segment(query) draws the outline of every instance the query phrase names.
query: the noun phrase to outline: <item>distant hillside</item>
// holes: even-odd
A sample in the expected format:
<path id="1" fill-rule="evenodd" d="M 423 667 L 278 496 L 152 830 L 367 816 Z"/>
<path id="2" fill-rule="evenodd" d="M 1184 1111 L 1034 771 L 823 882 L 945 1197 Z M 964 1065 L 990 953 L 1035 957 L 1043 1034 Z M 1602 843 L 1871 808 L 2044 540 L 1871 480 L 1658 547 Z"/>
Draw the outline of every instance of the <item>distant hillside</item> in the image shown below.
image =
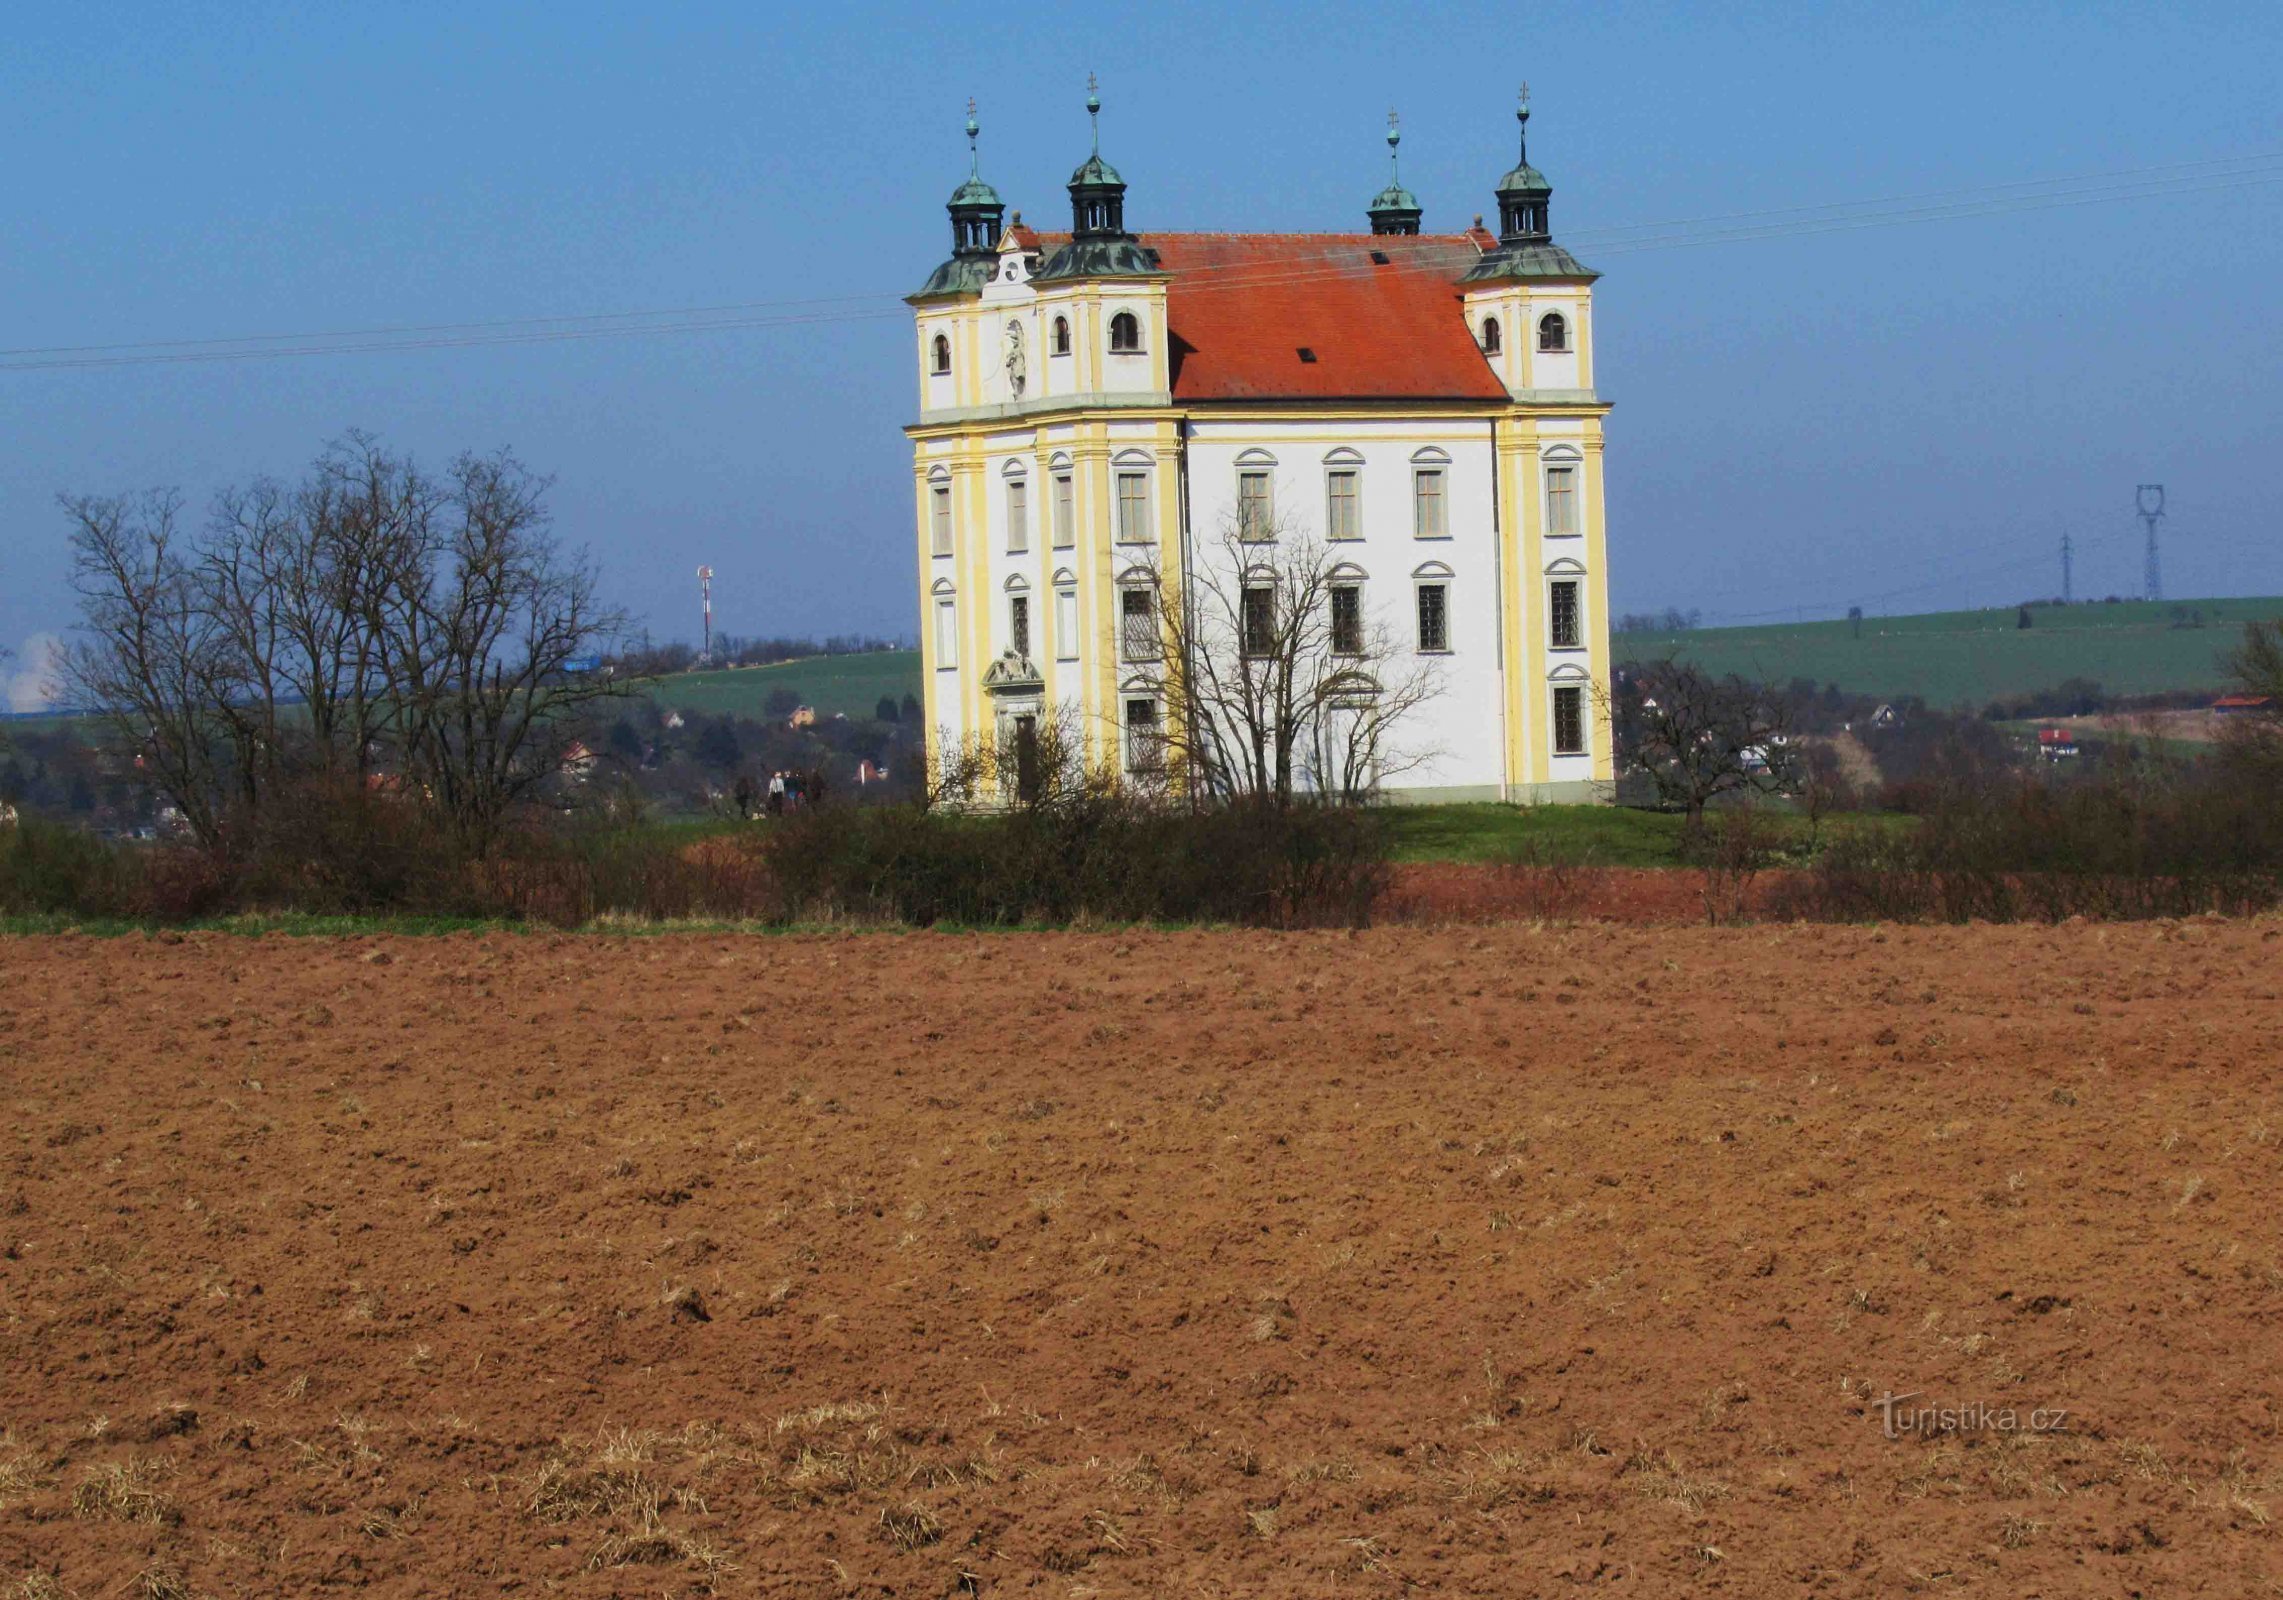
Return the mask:
<path id="1" fill-rule="evenodd" d="M 853 718 L 871 716 L 883 694 L 901 702 L 906 694 L 918 695 L 921 686 L 919 656 L 917 651 L 889 651 L 809 658 L 762 667 L 683 673 L 659 679 L 650 694 L 660 706 L 712 716 L 727 714 L 763 719 L 767 700 L 773 690 L 788 688 L 825 718 L 839 712 Z"/>
<path id="2" fill-rule="evenodd" d="M 2220 688 L 2224 678 L 2218 659 L 2236 644 L 2243 621 L 2283 614 L 2283 598 L 2265 597 L 2033 607 L 2031 629 L 2019 629 L 2015 608 L 1863 618 L 1859 638 L 1845 621 L 1616 635 L 1612 644 L 1619 663 L 1679 657 L 1712 671 L 1781 682 L 1800 676 L 1847 691 L 1894 699 L 1915 694 L 1934 706 L 1981 705 L 1995 698 L 2050 688 L 2071 677 L 2091 679 L 2117 695 Z"/>

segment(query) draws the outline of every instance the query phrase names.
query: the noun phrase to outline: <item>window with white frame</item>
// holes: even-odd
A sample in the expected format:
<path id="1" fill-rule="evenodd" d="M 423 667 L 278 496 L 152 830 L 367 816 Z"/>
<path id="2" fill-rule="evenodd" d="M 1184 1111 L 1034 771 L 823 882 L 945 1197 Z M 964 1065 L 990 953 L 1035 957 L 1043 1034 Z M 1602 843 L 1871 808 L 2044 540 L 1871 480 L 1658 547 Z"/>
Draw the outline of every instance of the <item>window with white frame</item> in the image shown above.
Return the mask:
<path id="1" fill-rule="evenodd" d="M 1576 579 L 1565 578 L 1552 581 L 1549 586 L 1548 635 L 1550 647 L 1562 649 L 1580 648 L 1583 642 L 1580 603 L 1580 585 Z"/>
<path id="2" fill-rule="evenodd" d="M 1120 635 L 1122 657 L 1128 661 L 1151 661 L 1159 659 L 1162 647 L 1153 591 L 1149 587 L 1137 584 L 1124 587 L 1120 592 Z"/>
<path id="3" fill-rule="evenodd" d="M 1009 597 L 1009 647 L 1016 655 L 1028 658 L 1030 654 L 1030 601 L 1027 593 L 1017 593 Z"/>
<path id="4" fill-rule="evenodd" d="M 1569 332 L 1567 319 L 1560 312 L 1548 312 L 1538 322 L 1538 349 L 1542 352 L 1554 353 L 1565 352 L 1569 349 Z"/>
<path id="5" fill-rule="evenodd" d="M 1330 648 L 1335 655 L 1358 656 L 1364 652 L 1364 629 L 1361 584 L 1354 582 L 1338 582 L 1330 588 Z"/>
<path id="6" fill-rule="evenodd" d="M 1074 587 L 1059 587 L 1055 593 L 1053 623 L 1055 639 L 1055 653 L 1059 660 L 1069 661 L 1079 659 L 1080 647 L 1077 595 Z"/>
<path id="7" fill-rule="evenodd" d="M 1053 320 L 1052 331 L 1051 354 L 1058 356 L 1065 356 L 1071 354 L 1071 341 L 1070 324 L 1066 317 L 1058 316 Z"/>
<path id="8" fill-rule="evenodd" d="M 1445 537 L 1449 532 L 1447 496 L 1447 469 L 1440 464 L 1416 466 L 1414 470 L 1415 536 L 1422 538 Z"/>
<path id="9" fill-rule="evenodd" d="M 1055 549 L 1067 549 L 1074 545 L 1075 516 L 1074 511 L 1074 476 L 1069 470 L 1054 473 L 1052 491 L 1052 538 Z"/>
<path id="10" fill-rule="evenodd" d="M 957 668 L 958 662 L 956 602 L 952 597 L 939 595 L 935 607 L 935 666 L 939 670 Z"/>
<path id="11" fill-rule="evenodd" d="M 1360 469 L 1352 465 L 1339 465 L 1328 468 L 1326 476 L 1327 500 L 1327 537 L 1336 540 L 1349 540 L 1362 538 L 1360 511 Z"/>
<path id="12" fill-rule="evenodd" d="M 1120 543 L 1148 543 L 1151 539 L 1150 516 L 1150 475 L 1147 469 L 1125 468 L 1116 473 L 1116 521 L 1117 537 Z"/>
<path id="13" fill-rule="evenodd" d="M 1586 752 L 1586 730 L 1583 686 L 1579 685 L 1556 685 L 1552 692 L 1553 753 L 1560 755 L 1578 755 Z"/>
<path id="14" fill-rule="evenodd" d="M 1010 553 L 1022 553 L 1028 551 L 1028 510 L 1027 479 L 1016 477 L 1008 479 L 1006 487 L 1007 527 L 1007 548 Z"/>
<path id="15" fill-rule="evenodd" d="M 1577 505 L 1577 469 L 1575 463 L 1558 462 L 1548 465 L 1545 474 L 1546 492 L 1547 534 L 1554 536 L 1574 535 L 1579 532 Z"/>
<path id="16" fill-rule="evenodd" d="M 1254 542 L 1268 540 L 1274 537 L 1272 475 L 1266 467 L 1249 467 L 1239 471 L 1238 492 L 1238 518 L 1240 538 Z"/>
<path id="17" fill-rule="evenodd" d="M 1274 653 L 1276 645 L 1276 598 L 1273 584 L 1266 582 L 1247 582 L 1242 589 L 1240 609 L 1240 648 L 1244 657 L 1263 658 Z"/>
<path id="18" fill-rule="evenodd" d="M 1495 355 L 1501 352 L 1501 330 L 1499 320 L 1495 317 L 1485 317 L 1481 325 L 1480 342 L 1483 353 Z"/>
<path id="19" fill-rule="evenodd" d="M 1126 764 L 1129 770 L 1140 773 L 1155 773 L 1162 770 L 1164 759 L 1164 744 L 1157 700 L 1149 697 L 1128 697 L 1125 701 L 1125 742 Z"/>
<path id="20" fill-rule="evenodd" d="M 948 480 L 938 480 L 931 484 L 930 512 L 931 522 L 931 547 L 933 555 L 941 557 L 953 555 L 952 486 Z"/>
<path id="21" fill-rule="evenodd" d="M 1437 580 L 1420 582 L 1416 588 L 1418 650 L 1423 653 L 1444 653 L 1450 651 L 1449 594 L 1447 581 Z"/>
<path id="22" fill-rule="evenodd" d="M 951 345 L 947 335 L 939 334 L 933 338 L 931 350 L 931 371 L 937 375 L 947 374 L 951 371 L 952 363 Z"/>
<path id="23" fill-rule="evenodd" d="M 1113 316 L 1110 323 L 1110 336 L 1109 347 L 1112 353 L 1139 353 L 1142 347 L 1140 325 L 1137 318 L 1130 312 L 1121 311 Z"/>

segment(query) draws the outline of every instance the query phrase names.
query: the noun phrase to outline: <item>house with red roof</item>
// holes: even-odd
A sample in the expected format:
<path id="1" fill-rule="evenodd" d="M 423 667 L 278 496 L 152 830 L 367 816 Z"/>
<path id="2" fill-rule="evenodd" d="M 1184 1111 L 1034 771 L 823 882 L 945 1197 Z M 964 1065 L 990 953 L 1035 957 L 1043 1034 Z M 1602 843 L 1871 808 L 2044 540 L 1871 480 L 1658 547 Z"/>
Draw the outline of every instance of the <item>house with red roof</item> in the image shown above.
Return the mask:
<path id="1" fill-rule="evenodd" d="M 1089 94 L 1094 150 L 1070 177 L 1068 230 L 1035 231 L 982 179 L 970 107 L 970 176 L 950 197 L 953 252 L 912 296 L 919 410 L 912 439 L 927 724 L 933 739 L 1003 745 L 1053 716 L 1080 730 L 1090 757 L 1140 776 L 1195 701 L 1175 655 L 1209 648 L 1202 596 L 1241 594 L 1230 646 L 1241 657 L 1301 589 L 1279 579 L 1305 567 L 1322 650 L 1356 658 L 1334 697 L 1348 729 L 1402 700 L 1382 739 L 1317 737 L 1305 757 L 1304 785 L 1404 799 L 1606 799 L 1613 779 L 1602 474 L 1604 403 L 1593 378 L 1592 272 L 1552 239 L 1549 181 L 1522 155 L 1494 188 L 1499 226 L 1436 232 L 1394 168 L 1400 132 L 1390 116 L 1388 182 L 1363 209 L 1363 228 L 1273 234 L 1152 231 L 1127 216 L 1127 183 L 1101 156 L 1099 96 Z"/>

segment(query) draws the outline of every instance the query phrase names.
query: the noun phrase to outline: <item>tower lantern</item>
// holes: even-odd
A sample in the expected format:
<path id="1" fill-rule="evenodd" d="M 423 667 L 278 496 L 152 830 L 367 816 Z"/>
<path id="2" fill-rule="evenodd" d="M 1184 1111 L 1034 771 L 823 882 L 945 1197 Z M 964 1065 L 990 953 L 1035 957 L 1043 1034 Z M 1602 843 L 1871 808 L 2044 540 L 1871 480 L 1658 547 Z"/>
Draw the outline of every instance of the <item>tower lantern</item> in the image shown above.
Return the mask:
<path id="1" fill-rule="evenodd" d="M 1419 233 L 1423 212 L 1417 197 L 1401 185 L 1397 163 L 1397 153 L 1401 135 L 1397 113 L 1392 108 L 1388 114 L 1386 137 L 1390 155 L 1390 177 L 1387 186 L 1374 196 L 1367 209 L 1373 235 L 1415 235 Z"/>

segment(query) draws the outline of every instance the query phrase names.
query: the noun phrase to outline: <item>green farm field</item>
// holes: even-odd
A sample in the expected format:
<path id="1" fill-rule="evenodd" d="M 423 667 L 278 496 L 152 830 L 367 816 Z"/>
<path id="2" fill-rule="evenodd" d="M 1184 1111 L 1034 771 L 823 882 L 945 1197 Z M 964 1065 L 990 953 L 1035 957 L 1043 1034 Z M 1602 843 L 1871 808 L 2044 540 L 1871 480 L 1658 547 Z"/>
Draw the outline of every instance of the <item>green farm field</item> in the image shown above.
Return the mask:
<path id="1" fill-rule="evenodd" d="M 1846 621 L 1617 635 L 1612 643 L 1619 663 L 1679 657 L 1716 673 L 1780 682 L 1801 676 L 1848 691 L 1893 699 L 1915 695 L 1936 706 L 1979 706 L 1997 698 L 2051 688 L 2070 678 L 2091 679 L 2117 695 L 2222 688 L 2221 657 L 2235 645 L 2244 621 L 2283 614 L 2283 597 L 2234 598 L 2033 608 L 2033 627 L 2020 629 L 2014 608 L 1863 618 L 1859 638 Z M 2202 626 L 2179 625 L 2199 617 Z"/>
<path id="2" fill-rule="evenodd" d="M 822 716 L 870 717 L 883 694 L 901 702 L 906 694 L 918 695 L 921 686 L 919 658 L 917 651 L 884 651 L 869 653 L 815 657 L 761 667 L 693 672 L 660 678 L 649 688 L 649 697 L 661 707 L 710 716 L 733 715 L 763 720 L 767 698 L 775 689 L 790 689 Z"/>

